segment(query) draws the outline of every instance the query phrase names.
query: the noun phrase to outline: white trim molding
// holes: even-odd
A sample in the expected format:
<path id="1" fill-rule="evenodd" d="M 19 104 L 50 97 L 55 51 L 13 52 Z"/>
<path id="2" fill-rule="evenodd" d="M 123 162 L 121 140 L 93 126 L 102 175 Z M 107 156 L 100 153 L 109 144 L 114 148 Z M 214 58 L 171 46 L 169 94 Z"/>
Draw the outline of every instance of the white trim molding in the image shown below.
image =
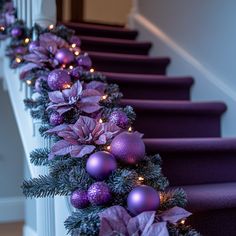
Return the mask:
<path id="1" fill-rule="evenodd" d="M 7 198 L 0 198 L 0 223 L 13 222 L 19 221 L 23 221 L 24 219 L 24 198 L 22 197 L 9 197 Z"/>
<path id="2" fill-rule="evenodd" d="M 24 225 L 23 230 L 23 236 L 37 236 L 37 232 L 33 229 L 27 225 Z"/>

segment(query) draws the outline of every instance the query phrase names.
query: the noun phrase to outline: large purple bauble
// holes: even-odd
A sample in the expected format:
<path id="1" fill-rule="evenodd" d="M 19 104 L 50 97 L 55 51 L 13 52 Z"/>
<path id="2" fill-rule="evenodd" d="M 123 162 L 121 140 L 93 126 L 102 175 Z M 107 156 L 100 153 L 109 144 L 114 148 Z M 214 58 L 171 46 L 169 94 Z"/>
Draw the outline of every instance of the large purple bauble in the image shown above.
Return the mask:
<path id="1" fill-rule="evenodd" d="M 76 47 L 80 47 L 81 43 L 81 41 L 79 37 L 77 36 L 72 36 L 70 39 L 70 43 L 73 44 L 77 45 L 76 46 Z"/>
<path id="2" fill-rule="evenodd" d="M 124 163 L 129 164 L 136 164 L 140 161 L 144 159 L 145 155 L 145 146 L 143 141 L 138 134 L 134 133 L 126 132 L 122 132 L 122 133 L 116 136 L 111 143 L 111 152 L 115 157 L 116 158 Z"/>
<path id="3" fill-rule="evenodd" d="M 90 58 L 86 52 L 85 54 L 78 57 L 77 59 L 78 65 L 84 67 L 86 69 L 90 69 L 92 66 L 92 62 Z"/>
<path id="4" fill-rule="evenodd" d="M 137 215 L 143 212 L 148 211 L 156 211 L 158 208 L 160 204 L 160 197 L 157 191 L 153 188 L 149 186 L 144 185 L 140 185 L 132 190 L 129 194 L 127 199 L 127 203 L 129 211 L 135 215 Z"/>
<path id="5" fill-rule="evenodd" d="M 98 180 L 103 180 L 109 176 L 112 172 L 112 171 L 116 170 L 117 166 L 116 160 L 113 155 L 108 152 L 104 151 L 99 151 L 89 156 L 86 165 L 86 169 L 89 174 L 93 177 Z"/>
<path id="6" fill-rule="evenodd" d="M 55 56 L 55 58 L 60 62 L 58 63 L 65 64 L 69 64 L 73 62 L 75 58 L 74 55 L 69 49 L 65 48 L 62 48 L 58 50 Z"/>
<path id="7" fill-rule="evenodd" d="M 96 205 L 102 205 L 108 203 L 111 199 L 111 195 L 110 190 L 107 184 L 103 182 L 96 182 L 89 187 L 88 192 L 88 198 L 91 204 Z"/>
<path id="8" fill-rule="evenodd" d="M 62 124 L 64 121 L 63 117 L 57 112 L 53 112 L 50 116 L 50 124 L 54 126 L 56 126 Z"/>
<path id="9" fill-rule="evenodd" d="M 45 76 L 40 76 L 37 80 L 36 78 L 35 85 L 35 90 L 36 92 L 41 93 L 42 91 L 42 85 L 43 81 L 47 81 L 47 77 Z"/>
<path id="10" fill-rule="evenodd" d="M 32 51 L 37 48 L 39 46 L 39 42 L 37 41 L 32 41 L 29 45 L 28 49 L 29 49 L 30 52 L 34 52 Z"/>
<path id="11" fill-rule="evenodd" d="M 118 126 L 124 129 L 128 127 L 129 123 L 129 120 L 126 114 L 122 111 L 115 111 L 113 112 L 112 112 L 109 118 L 109 120 L 113 123 L 114 123 Z"/>
<path id="12" fill-rule="evenodd" d="M 53 90 L 60 90 L 65 88 L 65 86 L 71 83 L 71 79 L 67 71 L 65 70 L 60 69 L 56 69 L 49 73 L 47 81 L 49 87 Z"/>
<path id="13" fill-rule="evenodd" d="M 70 199 L 71 203 L 74 207 L 79 209 L 87 207 L 89 204 L 88 196 L 87 195 L 87 191 L 77 190 L 75 190 L 72 194 Z"/>
<path id="14" fill-rule="evenodd" d="M 14 27 L 11 31 L 11 36 L 13 37 L 17 37 L 22 36 L 23 32 L 23 30 L 19 27 Z"/>

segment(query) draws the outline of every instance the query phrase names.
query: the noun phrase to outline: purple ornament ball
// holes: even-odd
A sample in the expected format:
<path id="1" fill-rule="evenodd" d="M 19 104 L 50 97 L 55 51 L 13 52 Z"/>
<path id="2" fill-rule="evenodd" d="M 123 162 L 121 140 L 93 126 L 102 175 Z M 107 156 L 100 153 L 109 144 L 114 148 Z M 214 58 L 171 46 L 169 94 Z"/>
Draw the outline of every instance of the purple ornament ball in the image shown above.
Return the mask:
<path id="1" fill-rule="evenodd" d="M 140 161 L 144 159 L 145 155 L 145 146 L 143 141 L 138 134 L 134 133 L 126 132 L 122 132 L 114 138 L 110 145 L 111 149 L 110 148 L 111 153 L 115 156 L 115 158 L 126 164 L 136 164 Z"/>
<path id="2" fill-rule="evenodd" d="M 39 46 L 39 42 L 37 41 L 32 41 L 29 45 L 28 49 L 29 49 L 30 52 L 34 52 L 32 51 L 34 50 Z"/>
<path id="3" fill-rule="evenodd" d="M 75 58 L 74 55 L 69 49 L 65 48 L 62 48 L 58 50 L 55 56 L 55 58 L 60 62 L 58 63 L 65 64 L 69 64 L 73 62 Z"/>
<path id="4" fill-rule="evenodd" d="M 77 59 L 78 65 L 84 67 L 86 69 L 90 69 L 92 66 L 92 62 L 90 58 L 86 52 L 85 54 L 78 57 Z"/>
<path id="5" fill-rule="evenodd" d="M 23 32 L 23 30 L 19 27 L 14 27 L 11 31 L 11 36 L 13 37 L 17 37 L 22 36 Z"/>
<path id="6" fill-rule="evenodd" d="M 62 124 L 64 122 L 64 118 L 57 112 L 53 112 L 50 116 L 50 124 L 54 126 L 56 126 Z"/>
<path id="7" fill-rule="evenodd" d="M 42 87 L 42 83 L 43 81 L 47 81 L 47 77 L 45 76 L 41 76 L 37 79 L 36 79 L 34 87 L 35 87 L 35 91 L 39 93 L 41 93 Z"/>
<path id="8" fill-rule="evenodd" d="M 88 196 L 89 202 L 93 205 L 103 205 L 107 203 L 111 200 L 111 195 L 110 190 L 107 184 L 103 182 L 96 182 L 89 187 L 88 192 Z"/>
<path id="9" fill-rule="evenodd" d="M 144 185 L 140 185 L 132 190 L 129 194 L 127 200 L 128 209 L 132 214 L 137 215 L 143 212 L 148 211 L 156 211 L 158 208 L 160 204 L 160 197 L 158 192 L 153 188 L 149 186 Z"/>
<path id="10" fill-rule="evenodd" d="M 99 151 L 89 156 L 86 165 L 86 169 L 89 174 L 93 177 L 98 180 L 103 180 L 109 176 L 112 172 L 112 171 L 116 170 L 117 166 L 116 160 L 113 155 L 108 152 L 104 151 Z"/>
<path id="11" fill-rule="evenodd" d="M 25 54 L 27 52 L 27 48 L 22 46 L 18 46 L 15 50 L 16 54 Z"/>
<path id="12" fill-rule="evenodd" d="M 64 89 L 69 87 L 67 86 L 71 84 L 71 79 L 67 71 L 65 70 L 60 69 L 56 69 L 52 71 L 51 71 L 48 76 L 47 82 L 49 87 L 53 90 L 59 90 Z"/>
<path id="13" fill-rule="evenodd" d="M 129 120 L 126 114 L 122 111 L 115 111 L 113 112 L 112 112 L 109 118 L 110 121 L 120 127 L 124 129 L 127 128 L 129 124 Z"/>
<path id="14" fill-rule="evenodd" d="M 78 209 L 84 208 L 88 206 L 89 204 L 88 196 L 87 195 L 87 191 L 77 190 L 75 190 L 72 194 L 70 200 L 71 203 L 73 207 L 77 208 Z"/>
<path id="15" fill-rule="evenodd" d="M 70 39 L 70 43 L 73 44 L 75 44 L 76 47 L 80 47 L 81 43 L 81 41 L 79 37 L 77 36 L 72 36 Z"/>

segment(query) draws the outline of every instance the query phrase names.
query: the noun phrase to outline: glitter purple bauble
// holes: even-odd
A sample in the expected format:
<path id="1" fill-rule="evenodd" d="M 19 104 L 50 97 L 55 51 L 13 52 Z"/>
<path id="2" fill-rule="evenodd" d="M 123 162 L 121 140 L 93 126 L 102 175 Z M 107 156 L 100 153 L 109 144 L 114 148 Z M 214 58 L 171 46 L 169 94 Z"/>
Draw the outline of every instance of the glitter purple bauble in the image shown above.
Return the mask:
<path id="1" fill-rule="evenodd" d="M 64 118 L 57 112 L 53 112 L 50 116 L 50 124 L 54 126 L 56 126 L 62 124 L 64 122 Z"/>
<path id="2" fill-rule="evenodd" d="M 92 62 L 90 58 L 86 52 L 84 55 L 80 55 L 77 59 L 78 65 L 84 67 L 86 69 L 90 69 L 92 66 Z"/>
<path id="3" fill-rule="evenodd" d="M 111 195 L 110 190 L 107 184 L 103 182 L 96 182 L 89 187 L 88 192 L 88 198 L 91 204 L 96 205 L 102 205 L 108 203 L 111 199 Z"/>
<path id="4" fill-rule="evenodd" d="M 37 41 L 32 41 L 29 45 L 28 49 L 29 49 L 30 52 L 34 52 L 32 51 L 34 50 L 39 46 L 39 42 Z"/>
<path id="5" fill-rule="evenodd" d="M 112 171 L 116 170 L 117 166 L 116 160 L 113 155 L 108 152 L 104 151 L 99 151 L 89 156 L 86 165 L 86 169 L 89 174 L 94 178 L 98 180 L 103 180 L 109 176 L 112 172 Z"/>
<path id="6" fill-rule="evenodd" d="M 160 204 L 160 197 L 157 191 L 153 188 L 149 186 L 143 185 L 142 185 L 133 189 L 129 194 L 127 199 L 127 203 L 128 209 L 132 214 L 137 215 L 143 212 L 148 211 L 156 211 L 158 208 Z"/>
<path id="7" fill-rule="evenodd" d="M 64 89 L 67 85 L 71 83 L 71 79 L 67 71 L 65 70 L 60 69 L 56 69 L 49 73 L 47 81 L 49 87 L 53 90 L 59 90 Z"/>
<path id="8" fill-rule="evenodd" d="M 71 203 L 73 207 L 74 207 L 79 209 L 87 207 L 89 204 L 88 196 L 87 195 L 87 191 L 77 190 L 75 190 L 72 194 L 70 200 Z"/>
<path id="9" fill-rule="evenodd" d="M 79 37 L 77 36 L 72 36 L 70 39 L 70 43 L 73 44 L 77 45 L 76 46 L 76 47 L 80 47 L 81 43 L 81 41 Z"/>
<path id="10" fill-rule="evenodd" d="M 41 76 L 37 79 L 36 79 L 34 87 L 35 87 L 35 91 L 39 93 L 41 93 L 42 87 L 42 83 L 43 81 L 47 81 L 47 77 L 45 76 Z"/>
<path id="11" fill-rule="evenodd" d="M 129 120 L 126 114 L 122 111 L 115 111 L 113 112 L 112 112 L 109 118 L 110 121 L 120 127 L 124 129 L 127 128 L 129 124 Z"/>
<path id="12" fill-rule="evenodd" d="M 11 36 L 13 37 L 17 37 L 22 36 L 23 32 L 23 30 L 19 27 L 14 27 L 11 31 Z"/>
<path id="13" fill-rule="evenodd" d="M 129 164 L 136 164 L 140 161 L 144 159 L 145 155 L 145 146 L 143 141 L 138 134 L 134 133 L 126 132 L 122 132 L 114 138 L 110 145 L 111 147 L 110 151 L 115 157 L 117 159 L 124 163 Z"/>
<path id="14" fill-rule="evenodd" d="M 62 48 L 58 50 L 55 56 L 55 57 L 58 61 L 59 63 L 64 64 L 69 64 L 73 62 L 75 58 L 74 55 L 69 49 L 65 48 Z"/>

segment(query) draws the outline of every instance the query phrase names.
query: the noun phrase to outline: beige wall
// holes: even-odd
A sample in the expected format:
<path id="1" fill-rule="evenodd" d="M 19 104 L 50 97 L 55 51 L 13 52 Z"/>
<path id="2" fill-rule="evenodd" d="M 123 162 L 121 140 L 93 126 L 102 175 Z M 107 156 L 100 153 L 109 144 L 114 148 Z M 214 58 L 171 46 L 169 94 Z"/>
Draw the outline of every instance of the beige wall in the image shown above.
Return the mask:
<path id="1" fill-rule="evenodd" d="M 132 0 L 85 0 L 84 3 L 84 20 L 97 21 L 101 22 L 110 23 L 125 24 L 127 21 L 127 17 L 129 13 L 131 8 L 131 4 Z"/>

